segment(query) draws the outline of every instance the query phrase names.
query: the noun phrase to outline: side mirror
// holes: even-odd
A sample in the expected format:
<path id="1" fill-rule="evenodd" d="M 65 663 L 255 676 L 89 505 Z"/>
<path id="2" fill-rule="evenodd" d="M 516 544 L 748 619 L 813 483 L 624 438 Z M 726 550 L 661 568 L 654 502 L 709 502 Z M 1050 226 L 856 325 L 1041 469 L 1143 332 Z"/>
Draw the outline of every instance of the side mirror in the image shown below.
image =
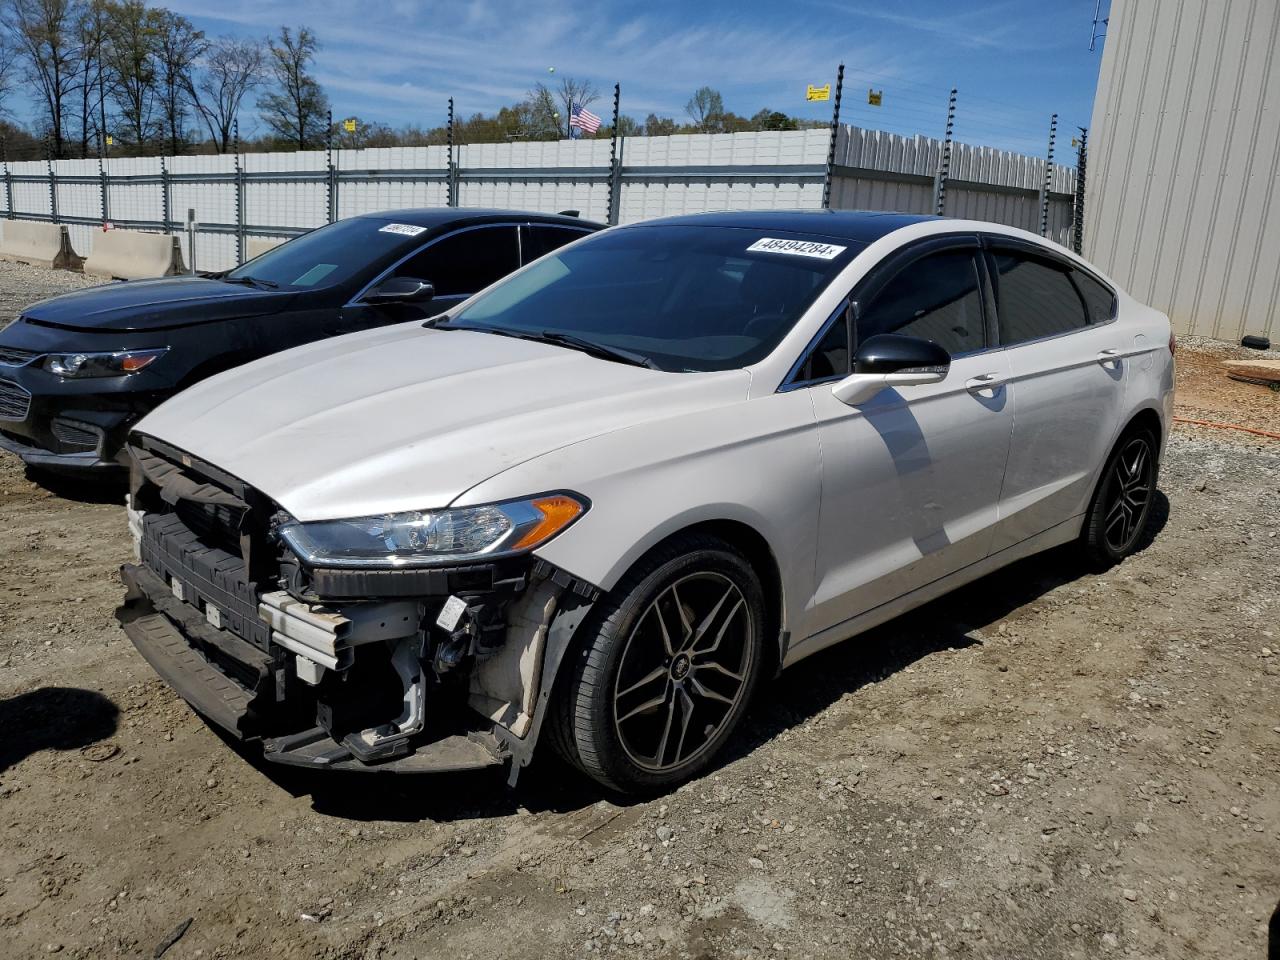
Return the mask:
<path id="1" fill-rule="evenodd" d="M 843 403 L 854 406 L 864 403 L 886 388 L 921 385 L 941 382 L 947 376 L 951 359 L 948 351 L 932 341 L 919 338 L 889 334 L 882 334 L 870 338 L 860 345 L 855 356 L 854 373 L 834 385 L 832 389 L 833 395 Z"/>
<path id="2" fill-rule="evenodd" d="M 426 281 L 409 277 L 394 277 L 385 281 L 380 285 L 366 292 L 363 298 L 365 302 L 373 304 L 407 303 L 425 303 L 434 298 L 434 286 Z"/>

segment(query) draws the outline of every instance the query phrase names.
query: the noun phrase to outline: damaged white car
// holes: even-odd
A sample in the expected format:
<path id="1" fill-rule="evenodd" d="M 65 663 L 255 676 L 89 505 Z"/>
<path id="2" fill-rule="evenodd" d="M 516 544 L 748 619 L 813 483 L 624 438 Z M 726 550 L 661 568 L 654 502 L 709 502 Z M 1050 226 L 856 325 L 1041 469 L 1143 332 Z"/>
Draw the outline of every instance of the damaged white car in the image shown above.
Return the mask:
<path id="1" fill-rule="evenodd" d="M 1097 562 L 1116 562 L 1142 542 L 1172 407 L 1173 343 L 1166 317 L 1133 301 L 1077 256 L 1030 234 L 990 224 L 910 216 L 826 211 L 714 214 L 655 221 L 598 233 L 544 257 L 438 318 L 331 339 L 259 360 L 196 385 L 147 416 L 133 433 L 129 519 L 138 559 L 122 571 L 130 594 L 119 616 L 142 655 L 204 716 L 241 737 L 261 740 L 268 760 L 339 770 L 451 770 L 508 763 L 512 781 L 544 734 L 566 760 L 614 790 L 660 790 L 704 770 L 738 724 L 754 692 L 784 667 L 1025 555 L 1076 539 Z"/>

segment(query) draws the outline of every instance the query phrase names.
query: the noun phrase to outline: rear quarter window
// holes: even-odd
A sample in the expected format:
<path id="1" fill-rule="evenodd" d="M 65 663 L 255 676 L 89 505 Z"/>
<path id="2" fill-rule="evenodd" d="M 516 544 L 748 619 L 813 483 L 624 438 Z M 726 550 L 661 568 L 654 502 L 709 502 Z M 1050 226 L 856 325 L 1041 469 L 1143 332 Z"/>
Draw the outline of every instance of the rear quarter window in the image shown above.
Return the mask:
<path id="1" fill-rule="evenodd" d="M 1085 302 L 1090 324 L 1099 324 L 1108 322 L 1116 316 L 1117 298 L 1112 290 L 1083 271 L 1075 270 L 1072 275 Z"/>

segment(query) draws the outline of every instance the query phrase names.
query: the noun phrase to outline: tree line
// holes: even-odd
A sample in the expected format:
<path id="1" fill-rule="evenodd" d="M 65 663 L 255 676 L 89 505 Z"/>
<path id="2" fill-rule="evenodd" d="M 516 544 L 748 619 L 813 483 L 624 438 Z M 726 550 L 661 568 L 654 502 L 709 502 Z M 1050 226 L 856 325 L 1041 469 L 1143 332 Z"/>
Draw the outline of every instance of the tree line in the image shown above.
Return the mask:
<path id="1" fill-rule="evenodd" d="M 339 148 L 444 144 L 448 136 L 446 125 L 392 127 L 376 120 L 353 117 L 331 122 L 330 101 L 313 73 L 319 42 L 310 27 L 282 27 L 272 37 L 208 36 L 185 17 L 142 0 L 0 0 L 0 139 L 8 159 L 228 152 L 236 147 L 237 120 L 247 128 L 238 148 L 251 151 L 315 149 L 330 143 Z M 607 138 L 613 132 L 597 86 L 588 81 L 563 76 L 554 86 L 536 82 L 521 101 L 488 114 L 478 113 L 454 121 L 456 143 L 552 140 L 572 135 L 571 107 L 594 108 L 606 121 L 594 136 Z M 800 120 L 767 108 L 747 117 L 727 111 L 720 92 L 705 86 L 693 93 L 680 120 L 650 114 L 642 123 L 624 114 L 619 120 L 619 134 L 629 136 L 796 129 L 824 124 Z M 13 95 L 20 84 L 36 108 L 36 123 L 25 129 L 11 114 Z"/>

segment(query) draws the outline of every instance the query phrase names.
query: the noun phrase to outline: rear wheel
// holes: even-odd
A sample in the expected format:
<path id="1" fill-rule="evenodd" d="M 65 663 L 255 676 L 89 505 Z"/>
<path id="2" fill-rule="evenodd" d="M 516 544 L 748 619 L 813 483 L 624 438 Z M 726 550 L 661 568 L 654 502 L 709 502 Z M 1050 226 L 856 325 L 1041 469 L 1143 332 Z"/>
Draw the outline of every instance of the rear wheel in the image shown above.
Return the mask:
<path id="1" fill-rule="evenodd" d="M 1147 527 L 1156 489 L 1158 450 L 1156 437 L 1148 428 L 1138 427 L 1126 432 L 1117 444 L 1101 475 L 1081 536 L 1081 542 L 1087 557 L 1096 565 L 1104 567 L 1115 564 L 1134 551 Z"/>
<path id="2" fill-rule="evenodd" d="M 764 601 L 759 579 L 743 557 L 719 539 L 695 535 L 671 541 L 644 559 L 604 599 L 587 627 L 579 653 L 570 664 L 560 699 L 554 740 L 563 756 L 601 784 L 625 792 L 640 792 L 671 787 L 705 769 L 736 727 L 758 682 L 764 657 Z"/>

